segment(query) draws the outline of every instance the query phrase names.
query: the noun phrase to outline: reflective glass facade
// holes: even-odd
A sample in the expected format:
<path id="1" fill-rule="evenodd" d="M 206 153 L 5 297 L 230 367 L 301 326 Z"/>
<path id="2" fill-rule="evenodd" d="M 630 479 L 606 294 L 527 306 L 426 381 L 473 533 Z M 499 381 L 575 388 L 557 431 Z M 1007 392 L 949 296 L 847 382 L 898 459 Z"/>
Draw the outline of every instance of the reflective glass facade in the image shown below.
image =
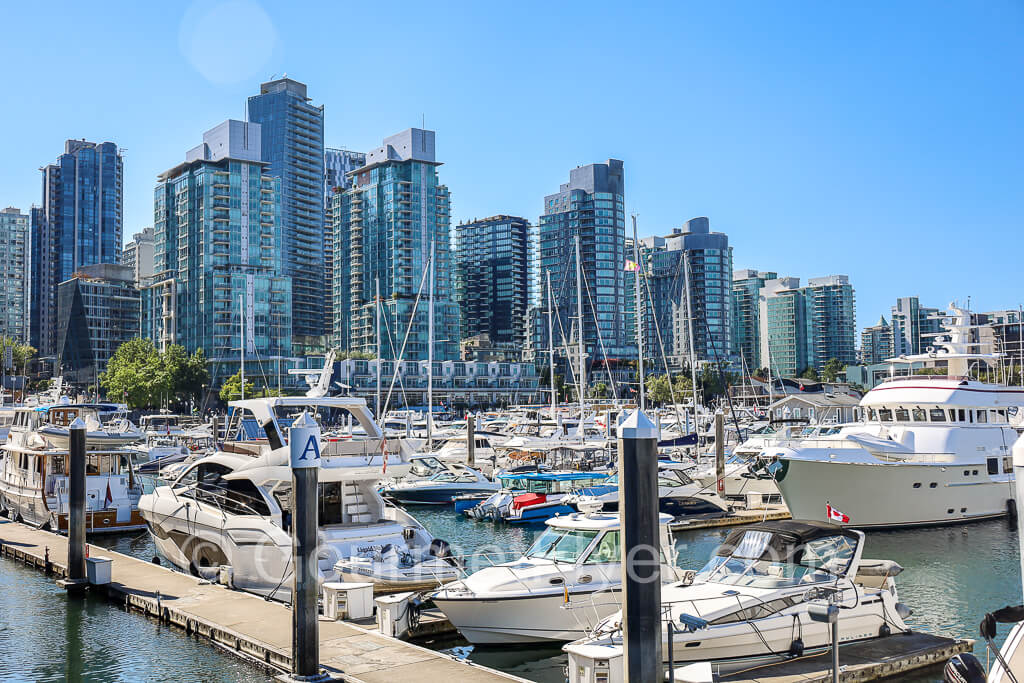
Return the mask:
<path id="1" fill-rule="evenodd" d="M 27 343 L 29 339 L 29 309 L 31 252 L 29 244 L 30 226 L 30 216 L 15 208 L 7 208 L 0 211 L 0 335 L 10 337 L 19 342 Z"/>
<path id="2" fill-rule="evenodd" d="M 43 204 L 38 223 L 33 231 L 33 252 L 39 255 L 33 271 L 34 286 L 39 287 L 32 299 L 33 317 L 39 320 L 31 343 L 44 355 L 56 355 L 56 297 L 58 284 L 70 278 L 79 267 L 92 264 L 119 262 L 122 242 L 123 164 L 120 150 L 113 142 L 94 143 L 83 140 L 67 140 L 64 152 L 56 162 L 43 168 Z"/>
<path id="3" fill-rule="evenodd" d="M 527 310 L 530 292 L 530 222 L 525 218 L 501 215 L 458 225 L 455 232 L 455 286 L 462 322 L 461 339 L 487 333 L 492 346 L 505 346 L 511 349 L 522 349 L 525 342 Z"/>
<path id="4" fill-rule="evenodd" d="M 248 99 L 248 120 L 261 125 L 262 160 L 267 163 L 266 173 L 280 180 L 281 227 L 283 259 L 283 274 L 291 278 L 292 339 L 294 355 L 322 351 L 330 320 L 327 316 L 328 278 L 325 261 L 324 212 L 324 140 L 323 107 L 311 104 L 304 84 L 285 78 L 261 84 L 261 93 Z"/>
<path id="5" fill-rule="evenodd" d="M 856 364 L 855 293 L 846 275 L 834 275 L 810 280 L 803 288 L 792 278 L 768 281 L 761 294 L 764 298 L 762 310 L 762 366 L 770 366 L 773 375 L 785 377 L 794 377 L 813 367 L 820 373 L 829 360 L 835 358 L 845 365 Z M 784 282 L 791 287 L 778 289 L 773 287 Z"/>
<path id="6" fill-rule="evenodd" d="M 348 174 L 352 171 L 366 165 L 366 154 L 342 149 L 325 148 L 324 155 L 325 172 L 324 187 L 324 207 L 325 211 L 324 224 L 324 254 L 327 294 L 325 304 L 326 309 L 325 316 L 330 321 L 332 342 L 334 346 L 338 344 L 336 331 L 334 329 L 334 303 L 336 295 L 334 291 L 334 240 L 333 203 L 334 195 L 349 187 L 351 181 Z"/>
<path id="7" fill-rule="evenodd" d="M 733 272 L 732 291 L 732 333 L 733 349 L 736 355 L 740 357 L 745 368 L 749 372 L 764 366 L 759 365 L 760 344 L 759 297 L 760 291 L 767 281 L 779 278 L 776 272 L 763 272 L 746 269 Z"/>

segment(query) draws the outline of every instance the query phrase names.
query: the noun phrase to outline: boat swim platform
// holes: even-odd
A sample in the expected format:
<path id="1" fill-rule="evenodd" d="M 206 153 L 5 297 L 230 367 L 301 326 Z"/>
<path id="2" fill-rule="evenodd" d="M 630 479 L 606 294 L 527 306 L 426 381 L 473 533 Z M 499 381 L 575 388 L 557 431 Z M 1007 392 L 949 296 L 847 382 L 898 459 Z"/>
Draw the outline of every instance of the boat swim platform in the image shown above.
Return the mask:
<path id="1" fill-rule="evenodd" d="M 90 545 L 91 556 L 112 559 L 110 585 L 89 587 L 91 592 L 103 595 L 129 609 L 181 629 L 274 675 L 291 671 L 291 610 L 286 606 L 243 591 L 234 590 L 143 560 Z M 464 661 L 345 622 L 319 618 L 321 667 L 336 680 L 357 683 L 382 683 L 400 680 L 446 680 L 473 683 L 527 682 L 521 678 Z M 22 562 L 58 578 L 67 578 L 67 537 L 0 518 L 0 554 Z"/>
<path id="2" fill-rule="evenodd" d="M 954 655 L 972 650 L 975 642 L 970 639 L 957 639 L 920 632 L 913 632 L 867 641 L 847 644 L 840 647 L 840 681 L 850 683 L 883 680 L 902 680 L 908 672 L 930 667 L 941 666 Z M 715 683 L 830 683 L 832 679 L 831 670 L 831 652 L 824 653 L 762 666 L 714 678 Z"/>
<path id="3" fill-rule="evenodd" d="M 751 509 L 738 509 L 726 514 L 694 515 L 669 523 L 670 530 L 675 532 L 680 531 L 741 526 L 766 521 L 791 519 L 791 515 L 787 507 L 780 503 L 774 503 Z"/>

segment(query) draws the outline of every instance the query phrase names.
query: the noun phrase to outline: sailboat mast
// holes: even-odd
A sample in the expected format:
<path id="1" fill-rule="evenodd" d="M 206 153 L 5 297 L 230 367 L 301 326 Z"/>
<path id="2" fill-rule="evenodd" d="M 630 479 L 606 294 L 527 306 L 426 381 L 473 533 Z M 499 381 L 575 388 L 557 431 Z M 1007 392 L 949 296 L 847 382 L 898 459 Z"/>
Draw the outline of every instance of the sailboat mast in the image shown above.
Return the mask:
<path id="1" fill-rule="evenodd" d="M 545 270 L 547 289 L 547 306 L 549 349 L 549 374 L 551 397 L 551 419 L 555 419 L 556 403 L 556 394 L 554 372 L 554 354 L 553 331 L 552 294 L 550 279 L 550 270 Z"/>
<path id="2" fill-rule="evenodd" d="M 239 296 L 240 306 L 240 368 L 241 390 L 241 399 L 245 400 L 245 321 L 244 294 Z"/>
<path id="3" fill-rule="evenodd" d="M 427 392 L 427 443 L 428 449 L 432 447 L 432 433 L 433 421 L 432 416 L 433 400 L 433 368 L 434 346 L 434 290 L 435 284 L 434 243 L 432 239 L 430 249 L 429 266 L 430 270 L 429 277 L 428 320 L 428 362 L 427 377 L 428 381 Z"/>
<path id="4" fill-rule="evenodd" d="M 375 277 L 375 319 L 376 353 L 377 358 L 376 369 L 375 419 L 381 420 L 380 409 L 381 411 L 381 347 L 380 324 L 380 311 L 381 305 L 379 283 L 379 277 Z"/>
<path id="5" fill-rule="evenodd" d="M 641 410 L 645 410 L 644 360 L 642 327 L 641 322 L 641 297 L 640 280 L 641 274 L 638 237 L 635 213 L 632 218 L 634 245 L 634 262 L 637 268 L 634 272 L 636 306 L 635 311 L 635 320 L 638 351 L 639 406 Z"/>
<path id="6" fill-rule="evenodd" d="M 584 417 L 586 380 L 583 313 L 582 298 L 582 274 L 580 236 L 577 232 L 575 239 L 576 274 L 577 288 L 577 310 L 578 324 L 577 328 L 578 338 L 578 355 L 579 361 L 578 388 L 580 408 L 579 425 L 581 429 Z"/>
<path id="7" fill-rule="evenodd" d="M 684 270 L 684 276 L 688 329 L 690 358 L 694 419 L 695 427 L 697 422 L 698 391 L 696 361 L 695 342 L 693 324 L 693 305 L 691 295 L 690 279 L 688 261 L 688 253 L 684 248 L 682 255 Z"/>

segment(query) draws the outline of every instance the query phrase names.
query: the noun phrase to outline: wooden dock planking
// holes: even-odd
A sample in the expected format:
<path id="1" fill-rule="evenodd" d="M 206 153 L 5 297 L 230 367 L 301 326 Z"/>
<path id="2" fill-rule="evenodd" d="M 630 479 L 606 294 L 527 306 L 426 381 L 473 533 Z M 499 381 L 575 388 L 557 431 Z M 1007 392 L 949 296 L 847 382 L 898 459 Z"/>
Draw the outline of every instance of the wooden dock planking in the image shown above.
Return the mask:
<path id="1" fill-rule="evenodd" d="M 956 639 L 917 632 L 859 643 L 840 646 L 840 680 L 846 683 L 872 681 L 899 676 L 913 670 L 943 664 L 955 654 L 970 651 L 975 641 L 968 639 Z M 760 667 L 716 678 L 716 683 L 831 683 L 831 654 L 826 652 L 822 654 Z"/>
<path id="2" fill-rule="evenodd" d="M 112 583 L 105 587 L 107 595 L 131 608 L 183 629 L 186 633 L 204 638 L 219 647 L 275 673 L 290 671 L 291 611 L 286 606 L 240 591 L 236 591 L 120 553 L 91 546 L 91 554 L 112 559 Z M 320 619 L 320 664 L 339 680 L 355 683 L 373 683 L 400 680 L 426 680 L 432 677 L 476 683 L 497 683 L 524 679 L 475 665 L 347 623 Z M 67 537 L 0 519 L 0 553 L 60 577 L 66 576 Z"/>
<path id="3" fill-rule="evenodd" d="M 732 514 L 716 516 L 699 516 L 670 523 L 669 527 L 673 531 L 681 531 L 739 526 L 765 521 L 791 519 L 791 514 L 784 504 L 769 504 L 761 508 L 736 510 Z"/>

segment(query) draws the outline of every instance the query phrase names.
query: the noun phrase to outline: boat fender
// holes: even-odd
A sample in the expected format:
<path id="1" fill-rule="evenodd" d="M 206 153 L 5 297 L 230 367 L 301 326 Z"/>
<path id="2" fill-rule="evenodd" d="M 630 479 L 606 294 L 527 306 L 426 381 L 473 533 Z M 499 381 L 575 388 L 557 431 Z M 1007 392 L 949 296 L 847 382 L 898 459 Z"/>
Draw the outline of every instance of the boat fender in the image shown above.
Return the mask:
<path id="1" fill-rule="evenodd" d="M 1017 507 L 1015 499 L 1009 498 L 1011 499 L 1007 499 L 1006 506 L 1007 514 L 1010 524 L 1016 527 L 1017 521 Z"/>
<path id="2" fill-rule="evenodd" d="M 945 683 L 983 683 L 987 680 L 984 669 L 977 658 L 971 653 L 962 653 L 954 656 L 946 663 L 943 671 Z"/>
<path id="3" fill-rule="evenodd" d="M 883 623 L 879 630 L 879 637 L 889 637 L 891 634 L 891 629 L 888 624 Z"/>
<path id="4" fill-rule="evenodd" d="M 898 602 L 895 606 L 896 611 L 900 618 L 905 620 L 913 614 L 913 610 L 909 606 L 904 603 Z"/>
<path id="5" fill-rule="evenodd" d="M 443 558 L 450 556 L 451 554 L 450 544 L 446 541 L 435 537 L 431 542 L 429 550 L 429 554 L 434 557 Z"/>
<path id="6" fill-rule="evenodd" d="M 799 657 L 803 655 L 805 647 L 804 643 L 802 639 L 798 637 L 792 641 L 789 650 L 788 654 L 793 657 Z"/>
<path id="7" fill-rule="evenodd" d="M 406 541 L 411 541 L 415 537 L 416 529 L 415 527 L 410 526 L 403 528 L 402 537 Z"/>

